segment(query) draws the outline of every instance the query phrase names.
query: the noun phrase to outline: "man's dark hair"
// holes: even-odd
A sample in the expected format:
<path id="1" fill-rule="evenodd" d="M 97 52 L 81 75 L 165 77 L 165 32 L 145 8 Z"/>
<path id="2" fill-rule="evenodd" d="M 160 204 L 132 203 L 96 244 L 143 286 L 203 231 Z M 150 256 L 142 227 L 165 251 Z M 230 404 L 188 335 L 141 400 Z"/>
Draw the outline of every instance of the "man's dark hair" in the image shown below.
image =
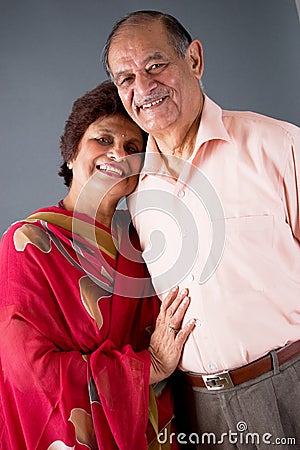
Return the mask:
<path id="1" fill-rule="evenodd" d="M 170 45 L 174 47 L 175 50 L 180 57 L 184 58 L 189 45 L 192 41 L 192 38 L 190 34 L 176 18 L 170 15 L 158 11 L 148 10 L 143 10 L 130 13 L 118 20 L 115 24 L 108 38 L 104 47 L 102 61 L 108 76 L 111 76 L 110 69 L 108 61 L 108 57 L 110 46 L 115 36 L 124 28 L 129 25 L 139 25 L 146 23 L 157 21 L 161 22 L 165 28 L 168 36 Z"/>

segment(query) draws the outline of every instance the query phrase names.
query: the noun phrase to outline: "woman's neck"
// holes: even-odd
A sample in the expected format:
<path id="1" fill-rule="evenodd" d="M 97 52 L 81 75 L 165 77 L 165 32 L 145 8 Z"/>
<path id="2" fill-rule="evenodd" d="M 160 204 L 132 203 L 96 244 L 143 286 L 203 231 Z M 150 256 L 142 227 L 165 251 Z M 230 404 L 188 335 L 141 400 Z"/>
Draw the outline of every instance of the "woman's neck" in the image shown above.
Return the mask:
<path id="1" fill-rule="evenodd" d="M 71 188 L 67 196 L 63 200 L 63 204 L 66 209 L 70 211 L 75 211 L 87 215 L 108 228 L 110 228 L 115 211 L 117 205 L 110 202 L 106 199 L 104 197 L 99 205 L 89 197 L 85 198 L 82 194 L 80 197 L 74 194 Z"/>

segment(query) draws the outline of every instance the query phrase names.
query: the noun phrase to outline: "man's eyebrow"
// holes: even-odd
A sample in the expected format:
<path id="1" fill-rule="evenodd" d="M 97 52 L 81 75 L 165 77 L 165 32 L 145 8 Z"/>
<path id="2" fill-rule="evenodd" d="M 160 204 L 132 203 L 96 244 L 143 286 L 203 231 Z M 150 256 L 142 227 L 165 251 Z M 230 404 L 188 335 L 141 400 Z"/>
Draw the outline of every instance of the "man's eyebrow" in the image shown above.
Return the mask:
<path id="1" fill-rule="evenodd" d="M 145 65 L 151 61 L 154 60 L 159 60 L 166 59 L 165 55 L 164 55 L 158 51 L 153 54 L 149 55 L 143 60 L 142 64 Z"/>
<path id="2" fill-rule="evenodd" d="M 166 56 L 162 54 L 163 53 L 157 51 L 152 54 L 148 55 L 142 62 L 141 65 L 143 68 L 150 62 L 156 60 L 166 60 Z M 129 69 L 125 69 L 125 70 L 117 72 L 114 77 L 115 82 L 116 81 L 123 76 L 131 74 L 133 72 Z"/>
<path id="3" fill-rule="evenodd" d="M 118 72 L 114 75 L 113 76 L 114 81 L 117 82 L 118 82 L 118 80 L 124 76 L 128 75 L 132 72 L 129 70 L 123 70 L 125 71 L 120 71 Z"/>

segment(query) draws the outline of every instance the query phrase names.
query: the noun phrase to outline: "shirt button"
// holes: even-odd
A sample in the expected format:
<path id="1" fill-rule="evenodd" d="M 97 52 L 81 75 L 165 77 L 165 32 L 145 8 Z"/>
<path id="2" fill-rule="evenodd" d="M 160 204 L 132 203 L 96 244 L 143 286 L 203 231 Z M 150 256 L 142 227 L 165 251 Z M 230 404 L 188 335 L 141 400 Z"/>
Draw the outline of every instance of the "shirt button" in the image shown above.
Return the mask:
<path id="1" fill-rule="evenodd" d="M 209 367 L 210 371 L 215 372 L 217 370 L 217 366 L 213 363 L 211 363 L 210 365 L 209 363 Z"/>
<path id="2" fill-rule="evenodd" d="M 185 196 L 185 192 L 183 190 L 179 190 L 177 195 L 178 195 L 179 198 L 183 198 Z"/>
<path id="3" fill-rule="evenodd" d="M 191 281 L 190 282 L 194 281 L 194 275 L 193 274 L 189 274 L 187 278 L 187 281 Z"/>
<path id="4" fill-rule="evenodd" d="M 197 327 L 201 326 L 201 322 L 200 319 L 196 319 L 195 322 L 195 327 Z"/>

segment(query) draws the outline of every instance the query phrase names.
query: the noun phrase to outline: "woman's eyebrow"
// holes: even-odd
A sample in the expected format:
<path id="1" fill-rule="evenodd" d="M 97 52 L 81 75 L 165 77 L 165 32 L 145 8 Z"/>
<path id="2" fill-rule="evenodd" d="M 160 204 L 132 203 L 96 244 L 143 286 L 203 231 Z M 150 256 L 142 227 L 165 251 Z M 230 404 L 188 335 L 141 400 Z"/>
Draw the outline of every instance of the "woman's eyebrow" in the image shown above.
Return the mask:
<path id="1" fill-rule="evenodd" d="M 99 127 L 100 128 L 95 129 L 100 132 L 100 131 L 103 132 L 109 133 L 113 133 L 113 131 L 111 129 Z"/>

